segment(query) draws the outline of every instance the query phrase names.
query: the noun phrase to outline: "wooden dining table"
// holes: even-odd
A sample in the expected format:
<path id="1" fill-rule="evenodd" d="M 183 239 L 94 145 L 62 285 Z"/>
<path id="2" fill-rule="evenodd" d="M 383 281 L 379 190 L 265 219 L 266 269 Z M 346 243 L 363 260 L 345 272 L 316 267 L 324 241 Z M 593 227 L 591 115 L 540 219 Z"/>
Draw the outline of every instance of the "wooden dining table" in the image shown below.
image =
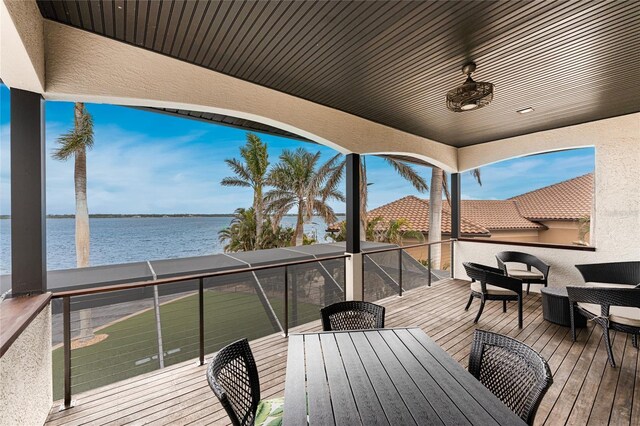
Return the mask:
<path id="1" fill-rule="evenodd" d="M 419 328 L 386 329 L 293 334 L 289 336 L 283 425 L 287 426 L 312 425 L 526 425 L 523 421 L 441 348 Z"/>

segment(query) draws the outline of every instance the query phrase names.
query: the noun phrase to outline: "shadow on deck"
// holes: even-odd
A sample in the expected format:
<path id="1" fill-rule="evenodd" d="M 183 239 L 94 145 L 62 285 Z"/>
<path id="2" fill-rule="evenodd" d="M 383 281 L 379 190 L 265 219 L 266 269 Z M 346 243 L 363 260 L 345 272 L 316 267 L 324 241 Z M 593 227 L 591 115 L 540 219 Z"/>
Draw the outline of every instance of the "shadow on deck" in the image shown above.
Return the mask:
<path id="1" fill-rule="evenodd" d="M 477 327 L 512 336 L 533 347 L 549 362 L 554 378 L 554 383 L 539 407 L 535 423 L 549 425 L 572 424 L 610 424 L 640 425 L 640 362 L 638 352 L 632 345 L 630 336 L 613 332 L 615 358 L 620 366 L 614 369 L 608 365 L 606 350 L 600 331 L 590 324 L 579 332 L 577 343 L 572 343 L 569 329 L 543 321 L 540 294 L 533 293 L 525 298 L 523 330 L 517 329 L 517 312 L 513 303 L 506 314 L 502 314 L 502 304 L 489 302 Z M 59 403 L 54 404 L 47 425 L 74 424 L 229 424 L 226 414 L 209 389 L 205 375 L 206 366 L 197 366 L 195 360 L 76 395 L 77 407 L 58 413 Z M 468 281 L 446 279 L 438 282 L 431 288 L 425 287 L 408 292 L 401 298 L 395 296 L 379 302 L 387 307 L 387 327 L 419 326 L 455 359 L 466 367 L 474 328 L 473 320 L 478 306 L 476 300 L 468 312 L 463 311 L 469 292 Z M 263 399 L 283 395 L 286 365 L 287 340 L 277 333 L 251 342 L 260 375 Z M 291 333 L 321 330 L 320 321 L 316 321 L 291 329 Z"/>

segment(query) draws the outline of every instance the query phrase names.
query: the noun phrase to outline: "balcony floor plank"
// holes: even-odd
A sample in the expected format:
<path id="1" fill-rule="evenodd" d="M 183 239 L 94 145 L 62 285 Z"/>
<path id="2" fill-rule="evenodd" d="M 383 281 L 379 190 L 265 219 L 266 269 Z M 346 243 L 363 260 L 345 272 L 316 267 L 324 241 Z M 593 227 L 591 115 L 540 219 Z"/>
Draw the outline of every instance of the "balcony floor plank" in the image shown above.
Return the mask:
<path id="1" fill-rule="evenodd" d="M 554 383 L 541 404 L 535 421 L 535 425 L 581 424 L 605 424 L 640 425 L 640 360 L 637 349 L 632 346 L 630 337 L 622 333 L 612 333 L 614 351 L 619 368 L 609 367 L 601 331 L 590 324 L 579 332 L 577 341 L 573 342 L 568 328 L 546 322 L 542 317 L 540 296 L 537 292 L 526 296 L 523 308 L 524 329 L 517 328 L 517 311 L 515 303 L 510 303 L 504 315 L 501 302 L 488 302 L 478 326 L 473 323 L 479 303 L 475 300 L 469 311 L 464 311 L 469 292 L 468 282 L 460 280 L 441 280 L 432 286 L 409 291 L 402 297 L 390 297 L 379 302 L 387 308 L 387 327 L 419 326 L 453 357 L 466 368 L 473 332 L 477 327 L 509 335 L 529 344 L 548 360 L 554 376 Z M 205 376 L 206 366 L 198 366 L 193 360 L 73 396 L 79 402 L 75 408 L 61 412 L 57 412 L 58 402 L 52 409 L 46 425 L 77 425 L 89 423 L 99 425 L 151 424 L 156 425 L 229 424 L 226 414 L 209 389 Z M 283 395 L 286 369 L 287 340 L 277 333 L 251 342 L 260 374 L 263 399 Z M 317 331 L 321 328 L 319 320 L 294 328 L 291 332 Z"/>

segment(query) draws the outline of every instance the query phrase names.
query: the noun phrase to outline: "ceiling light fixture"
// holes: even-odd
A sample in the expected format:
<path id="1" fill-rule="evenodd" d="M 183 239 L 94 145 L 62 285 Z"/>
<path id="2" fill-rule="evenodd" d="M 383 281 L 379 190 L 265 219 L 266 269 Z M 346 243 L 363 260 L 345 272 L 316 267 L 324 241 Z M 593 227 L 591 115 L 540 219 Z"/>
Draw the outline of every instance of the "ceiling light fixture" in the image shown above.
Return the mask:
<path id="1" fill-rule="evenodd" d="M 529 107 L 522 109 L 516 111 L 517 113 L 524 114 L 536 111 L 533 109 L 535 108 Z"/>
<path id="2" fill-rule="evenodd" d="M 467 80 L 460 86 L 447 92 L 446 100 L 448 109 L 455 112 L 461 112 L 473 110 L 481 108 L 489 104 L 493 98 L 493 84 L 485 82 L 477 82 L 472 79 L 471 74 L 476 70 L 476 64 L 473 62 L 463 65 L 462 72 L 467 75 Z"/>

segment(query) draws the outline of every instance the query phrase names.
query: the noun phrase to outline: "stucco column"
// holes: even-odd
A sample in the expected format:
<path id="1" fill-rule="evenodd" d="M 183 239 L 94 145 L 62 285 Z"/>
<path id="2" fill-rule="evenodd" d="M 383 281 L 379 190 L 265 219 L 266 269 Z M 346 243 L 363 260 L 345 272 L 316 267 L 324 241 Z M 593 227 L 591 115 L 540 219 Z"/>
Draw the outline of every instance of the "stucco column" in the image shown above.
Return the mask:
<path id="1" fill-rule="evenodd" d="M 363 258 L 362 253 L 351 254 L 350 258 L 346 258 L 346 272 L 345 270 L 346 284 L 345 288 L 346 296 L 346 300 L 363 300 Z"/>

